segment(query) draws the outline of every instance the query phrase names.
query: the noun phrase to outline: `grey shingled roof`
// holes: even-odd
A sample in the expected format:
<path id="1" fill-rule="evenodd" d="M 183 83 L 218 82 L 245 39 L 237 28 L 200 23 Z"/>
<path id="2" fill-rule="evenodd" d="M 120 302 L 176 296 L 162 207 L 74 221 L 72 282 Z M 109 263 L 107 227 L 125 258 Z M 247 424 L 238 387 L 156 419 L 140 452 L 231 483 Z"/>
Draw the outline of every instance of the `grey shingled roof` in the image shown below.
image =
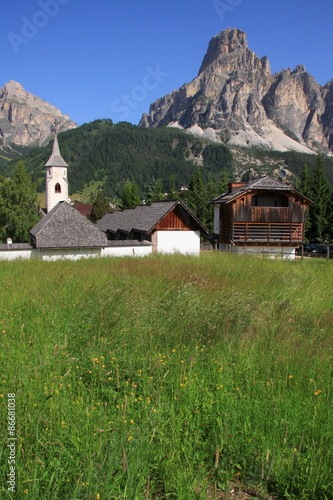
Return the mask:
<path id="1" fill-rule="evenodd" d="M 208 203 L 212 204 L 217 203 L 227 203 L 243 195 L 247 192 L 252 190 L 275 191 L 288 191 L 298 195 L 305 200 L 309 202 L 309 204 L 314 204 L 311 200 L 293 188 L 289 185 L 269 176 L 265 176 L 250 181 L 241 186 L 237 189 L 231 193 L 227 192 L 220 195 L 215 198 Z"/>
<path id="2" fill-rule="evenodd" d="M 45 165 L 45 167 L 68 167 L 67 163 L 65 161 L 61 156 L 58 142 L 57 135 L 55 135 L 53 145 L 52 153 L 50 157 Z"/>
<path id="3" fill-rule="evenodd" d="M 137 240 L 109 240 L 107 243 L 106 247 L 123 247 L 142 246 L 152 246 L 152 243 L 148 241 L 144 240 L 143 241 Z"/>
<path id="4" fill-rule="evenodd" d="M 291 191 L 292 187 L 289 185 L 272 177 L 268 176 L 263 177 L 251 180 L 248 184 L 247 187 L 253 189 L 264 189 L 281 190 L 285 191 L 287 190 Z"/>
<path id="5" fill-rule="evenodd" d="M 0 250 L 26 250 L 34 248 L 28 243 L 13 243 L 11 244 L 0 244 Z"/>
<path id="6" fill-rule="evenodd" d="M 149 234 L 160 221 L 175 207 L 179 205 L 191 216 L 198 226 L 198 228 L 204 232 L 208 232 L 206 229 L 189 209 L 186 205 L 179 200 L 174 201 L 162 201 L 153 203 L 150 205 L 141 205 L 137 207 L 106 214 L 96 225 L 102 232 L 111 231 L 115 233 L 119 230 L 129 233 L 132 231 L 139 231 Z"/>
<path id="7" fill-rule="evenodd" d="M 83 247 L 87 248 L 98 247 L 105 247 L 107 243 L 106 235 L 102 232 L 84 216 L 77 211 L 74 207 L 65 202 L 60 202 L 46 215 L 36 224 L 30 232 L 30 235 L 35 243 L 37 248 L 78 248 Z"/>

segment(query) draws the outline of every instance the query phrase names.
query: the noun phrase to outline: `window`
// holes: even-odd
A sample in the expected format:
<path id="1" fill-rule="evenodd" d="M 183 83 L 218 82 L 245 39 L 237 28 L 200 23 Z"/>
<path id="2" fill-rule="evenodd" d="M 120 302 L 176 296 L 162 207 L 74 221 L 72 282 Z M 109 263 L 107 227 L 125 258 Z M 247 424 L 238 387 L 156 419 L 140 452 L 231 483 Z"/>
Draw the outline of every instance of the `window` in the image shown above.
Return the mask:
<path id="1" fill-rule="evenodd" d="M 288 207 L 288 197 L 282 194 L 269 192 L 265 192 L 252 196 L 252 206 L 257 207 Z"/>
<path id="2" fill-rule="evenodd" d="M 59 183 L 58 182 L 55 186 L 55 193 L 61 193 L 61 187 Z"/>

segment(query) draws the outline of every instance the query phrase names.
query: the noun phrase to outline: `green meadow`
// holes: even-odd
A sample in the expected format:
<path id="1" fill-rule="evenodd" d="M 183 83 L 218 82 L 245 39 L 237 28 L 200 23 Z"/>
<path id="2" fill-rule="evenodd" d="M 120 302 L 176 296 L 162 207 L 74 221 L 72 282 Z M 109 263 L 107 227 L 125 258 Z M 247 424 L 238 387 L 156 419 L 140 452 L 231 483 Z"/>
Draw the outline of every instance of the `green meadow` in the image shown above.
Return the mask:
<path id="1" fill-rule="evenodd" d="M 227 497 L 222 493 L 237 488 L 259 499 L 333 499 L 333 414 L 332 410 L 333 284 L 333 263 L 319 260 L 275 261 L 261 258 L 243 257 L 215 252 L 195 257 L 169 256 L 49 262 L 33 261 L 0 262 L 1 288 L 1 358 L 0 400 L 1 414 L 1 498 L 56 500 L 210 500 Z M 15 394 L 15 493 L 9 491 L 8 394 Z"/>

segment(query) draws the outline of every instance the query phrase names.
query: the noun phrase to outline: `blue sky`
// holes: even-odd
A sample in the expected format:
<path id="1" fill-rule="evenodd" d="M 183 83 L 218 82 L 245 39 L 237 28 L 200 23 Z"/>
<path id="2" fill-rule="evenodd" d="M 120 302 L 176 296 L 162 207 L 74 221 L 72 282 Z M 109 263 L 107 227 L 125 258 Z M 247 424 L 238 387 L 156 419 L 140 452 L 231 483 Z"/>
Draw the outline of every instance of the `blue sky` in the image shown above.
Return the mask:
<path id="1" fill-rule="evenodd" d="M 10 80 L 19 81 L 26 90 L 53 104 L 79 124 L 101 118 L 110 118 L 115 122 L 124 120 L 137 124 L 143 112 L 148 112 L 150 103 L 193 79 L 197 74 L 210 39 L 228 26 L 246 31 L 249 47 L 260 57 L 268 55 L 273 72 L 302 63 L 321 85 L 333 78 L 332 56 L 333 50 L 332 21 L 333 17 L 333 4 L 331 0 L 219 0 L 170 0 L 163 2 L 156 0 L 3 0 L 0 28 L 1 60 L 0 87 Z"/>

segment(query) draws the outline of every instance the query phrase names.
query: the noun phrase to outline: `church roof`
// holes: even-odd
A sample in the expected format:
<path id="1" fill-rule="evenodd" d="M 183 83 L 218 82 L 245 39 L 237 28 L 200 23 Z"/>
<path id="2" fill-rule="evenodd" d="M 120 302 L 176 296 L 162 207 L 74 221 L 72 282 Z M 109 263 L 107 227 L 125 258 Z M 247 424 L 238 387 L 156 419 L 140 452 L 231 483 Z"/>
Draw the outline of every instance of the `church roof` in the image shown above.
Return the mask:
<path id="1" fill-rule="evenodd" d="M 30 234 L 35 244 L 36 248 L 76 248 L 83 247 L 87 248 L 98 247 L 103 247 L 107 246 L 107 240 L 106 235 L 84 216 L 73 207 L 66 202 L 60 202 L 31 229 Z"/>
<path id="2" fill-rule="evenodd" d="M 178 205 L 187 213 L 201 231 L 207 233 L 207 230 L 189 209 L 186 205 L 179 200 L 174 201 L 161 201 L 153 203 L 149 205 L 140 205 L 135 208 L 131 208 L 106 214 L 96 225 L 101 231 L 110 231 L 115 233 L 119 230 L 129 233 L 132 231 L 139 231 L 149 234 L 162 219 Z"/>
<path id="3" fill-rule="evenodd" d="M 57 135 L 55 135 L 53 145 L 52 153 L 50 157 L 45 165 L 47 167 L 68 167 L 67 163 L 65 161 L 61 156 L 58 142 Z"/>

